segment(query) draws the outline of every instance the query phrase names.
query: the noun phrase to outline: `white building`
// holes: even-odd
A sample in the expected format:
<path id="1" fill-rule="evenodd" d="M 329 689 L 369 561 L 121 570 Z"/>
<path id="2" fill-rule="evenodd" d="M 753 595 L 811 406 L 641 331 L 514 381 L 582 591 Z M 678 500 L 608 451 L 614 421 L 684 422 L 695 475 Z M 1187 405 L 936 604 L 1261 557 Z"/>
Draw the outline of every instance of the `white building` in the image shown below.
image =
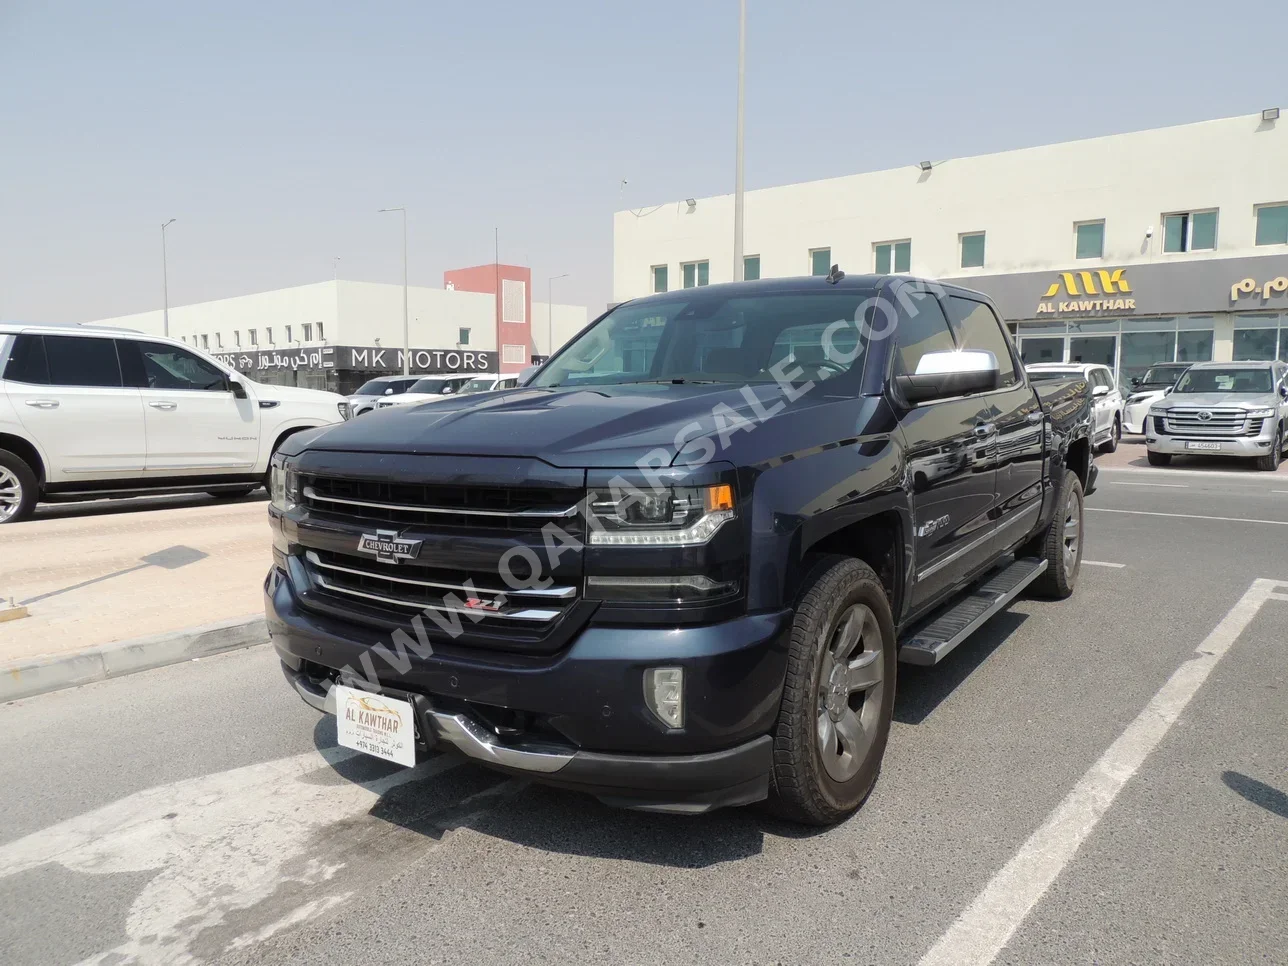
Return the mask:
<path id="1" fill-rule="evenodd" d="M 959 159 L 927 161 L 889 170 L 746 192 L 744 267 L 747 278 L 825 274 L 833 262 L 849 273 L 896 272 L 954 280 L 992 295 L 1018 335 L 1026 361 L 1094 361 L 1116 366 L 1125 378 L 1154 361 L 1288 357 L 1288 121 L 1271 112 Z M 657 291 L 733 280 L 733 196 L 721 195 L 614 214 L 614 299 L 620 301 Z"/>
<path id="2" fill-rule="evenodd" d="M 370 376 L 403 371 L 403 286 L 342 280 L 329 281 L 169 308 L 169 334 L 204 350 L 260 381 L 303 385 L 349 392 Z M 529 280 L 514 266 L 482 266 L 447 275 L 448 288 L 408 287 L 408 315 L 411 372 L 490 371 L 515 372 L 529 364 L 533 355 L 545 356 L 588 323 L 586 307 L 532 302 Z M 95 321 L 162 335 L 164 328 L 163 311 L 159 310 Z M 471 278 L 492 291 L 464 290 Z M 498 280 L 508 295 L 504 306 L 496 291 Z"/>

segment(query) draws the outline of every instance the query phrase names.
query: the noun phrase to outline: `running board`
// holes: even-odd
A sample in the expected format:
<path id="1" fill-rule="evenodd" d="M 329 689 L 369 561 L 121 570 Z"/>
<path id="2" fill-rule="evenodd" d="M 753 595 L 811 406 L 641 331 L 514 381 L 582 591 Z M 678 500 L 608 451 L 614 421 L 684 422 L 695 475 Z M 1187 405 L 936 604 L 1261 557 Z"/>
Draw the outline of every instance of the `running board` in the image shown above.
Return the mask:
<path id="1" fill-rule="evenodd" d="M 898 658 L 901 662 L 923 666 L 935 665 L 991 617 L 1004 608 L 1048 567 L 1045 559 L 1021 558 L 997 572 L 963 598 L 912 630 L 901 642 Z"/>

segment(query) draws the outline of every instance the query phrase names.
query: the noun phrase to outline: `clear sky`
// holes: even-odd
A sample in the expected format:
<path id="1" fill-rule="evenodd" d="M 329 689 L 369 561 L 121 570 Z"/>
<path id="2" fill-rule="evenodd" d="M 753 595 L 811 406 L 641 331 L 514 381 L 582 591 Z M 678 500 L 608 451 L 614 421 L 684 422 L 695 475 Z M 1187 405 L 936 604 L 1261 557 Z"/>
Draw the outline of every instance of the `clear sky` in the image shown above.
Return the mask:
<path id="1" fill-rule="evenodd" d="M 502 260 L 531 265 L 540 300 L 549 275 L 572 273 L 556 283 L 555 299 L 602 309 L 611 293 L 612 211 L 733 189 L 737 0 L 388 2 L 120 0 L 0 0 L 0 319 L 88 320 L 161 306 L 159 224 L 176 217 L 168 233 L 172 305 L 327 279 L 337 255 L 341 277 L 392 282 L 401 278 L 399 221 L 375 209 L 404 203 L 410 210 L 410 274 L 413 284 L 440 285 L 443 269 L 491 261 L 495 226 Z M 1283 0 L 1125 0 L 1071 4 L 938 0 L 909 3 L 749 0 L 746 184 L 751 188 L 1237 114 L 1288 103 Z"/>

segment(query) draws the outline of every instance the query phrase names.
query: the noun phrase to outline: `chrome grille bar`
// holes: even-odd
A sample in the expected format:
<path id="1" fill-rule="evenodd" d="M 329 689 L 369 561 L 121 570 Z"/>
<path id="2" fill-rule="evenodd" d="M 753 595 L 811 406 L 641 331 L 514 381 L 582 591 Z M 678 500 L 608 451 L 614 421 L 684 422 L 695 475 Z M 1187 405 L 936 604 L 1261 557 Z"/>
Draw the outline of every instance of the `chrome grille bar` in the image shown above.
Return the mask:
<path id="1" fill-rule="evenodd" d="M 424 580 L 353 568 L 331 563 L 325 562 L 313 551 L 307 551 L 305 557 L 313 566 L 369 578 L 439 590 L 472 593 L 504 594 L 508 597 L 536 597 L 560 600 L 573 599 L 577 593 L 576 587 L 558 586 L 530 589 L 500 590 L 492 588 L 468 587 L 464 585 Z"/>
<path id="2" fill-rule="evenodd" d="M 329 582 L 324 577 L 315 573 L 312 577 L 318 586 L 326 590 L 397 606 L 418 610 L 430 610 L 438 612 L 493 619 L 524 621 L 529 622 L 547 622 L 559 616 L 562 611 L 530 608 L 512 611 L 488 611 L 479 609 L 459 608 L 428 602 L 400 599 L 358 590 Z"/>
<path id="3" fill-rule="evenodd" d="M 311 486 L 306 486 L 302 492 L 306 500 L 393 511 L 458 516 L 472 516 L 498 518 L 533 518 L 562 519 L 574 517 L 578 511 L 577 504 L 562 510 L 538 510 L 504 511 L 441 507 L 418 506 L 367 501 L 321 495 Z"/>

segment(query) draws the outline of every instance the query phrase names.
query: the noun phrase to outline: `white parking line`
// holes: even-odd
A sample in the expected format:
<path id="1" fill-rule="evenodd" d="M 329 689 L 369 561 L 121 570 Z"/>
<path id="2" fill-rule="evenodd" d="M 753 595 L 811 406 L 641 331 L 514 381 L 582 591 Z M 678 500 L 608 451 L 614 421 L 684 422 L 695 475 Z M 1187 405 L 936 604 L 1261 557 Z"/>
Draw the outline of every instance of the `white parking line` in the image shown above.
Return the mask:
<path id="1" fill-rule="evenodd" d="M 1174 484 L 1162 483 L 1140 482 L 1116 481 L 1107 481 L 1112 485 L 1138 486 L 1155 487 L 1180 488 L 1189 488 L 1187 484 Z"/>
<path id="2" fill-rule="evenodd" d="M 1137 717 L 1079 781 L 1077 785 L 920 961 L 920 966 L 985 966 L 992 962 L 1083 843 L 1119 793 L 1171 727 L 1221 659 L 1268 599 L 1288 600 L 1288 594 L 1273 591 L 1288 582 L 1257 578 L 1197 649 L 1194 656 L 1178 668 Z"/>
<path id="3" fill-rule="evenodd" d="M 1083 565 L 1095 566 L 1119 569 L 1123 569 L 1127 566 L 1123 563 L 1119 563 L 1091 560 L 1084 559 L 1082 562 Z"/>
<path id="4" fill-rule="evenodd" d="M 1250 523 L 1288 526 L 1288 521 L 1199 515 L 1150 511 L 1115 509 L 1099 507 L 1084 507 L 1087 511 L 1155 516 L 1161 517 L 1193 519 L 1213 521 Z"/>

